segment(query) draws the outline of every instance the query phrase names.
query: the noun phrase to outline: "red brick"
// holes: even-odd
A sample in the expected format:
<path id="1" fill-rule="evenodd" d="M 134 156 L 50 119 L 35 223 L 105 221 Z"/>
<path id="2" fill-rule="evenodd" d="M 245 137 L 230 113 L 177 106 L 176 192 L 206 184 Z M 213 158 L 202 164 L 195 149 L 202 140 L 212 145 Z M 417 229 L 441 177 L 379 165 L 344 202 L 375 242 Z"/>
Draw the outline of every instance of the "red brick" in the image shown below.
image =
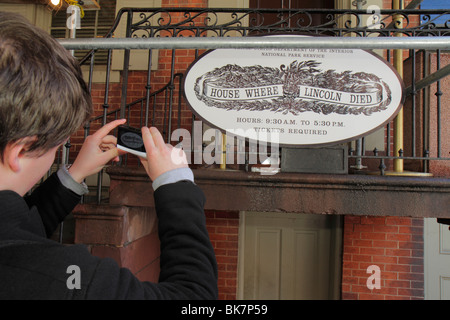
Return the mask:
<path id="1" fill-rule="evenodd" d="M 359 300 L 384 300 L 385 298 L 385 296 L 380 294 L 360 294 L 359 296 Z"/>
<path id="2" fill-rule="evenodd" d="M 411 287 L 412 288 L 417 289 L 421 289 L 421 291 L 424 287 L 424 281 L 410 281 Z"/>
<path id="3" fill-rule="evenodd" d="M 395 257 L 389 256 L 374 256 L 372 257 L 372 261 L 374 264 L 385 263 L 397 263 L 397 260 L 398 258 L 394 256 Z"/>
<path id="4" fill-rule="evenodd" d="M 384 253 L 384 248 L 360 248 L 359 252 L 360 254 L 369 255 L 383 255 Z"/>
<path id="5" fill-rule="evenodd" d="M 381 240 L 385 240 L 386 238 L 386 234 L 384 233 L 366 232 L 362 232 L 364 233 L 361 233 L 361 239 Z"/>
<path id="6" fill-rule="evenodd" d="M 344 231 L 344 240 L 353 239 L 360 239 L 360 233 L 358 232 L 352 232 Z"/>
<path id="7" fill-rule="evenodd" d="M 410 272 L 411 268 L 411 266 L 407 265 L 391 264 L 387 264 L 385 268 L 386 271 L 401 272 Z"/>
<path id="8" fill-rule="evenodd" d="M 416 289 L 399 289 L 398 291 L 398 295 L 400 296 L 415 297 L 419 297 L 423 298 L 424 296 L 424 290 Z"/>
<path id="9" fill-rule="evenodd" d="M 424 279 L 424 275 L 420 273 L 399 273 L 398 276 L 399 280 L 410 280 L 421 281 Z"/>
<path id="10" fill-rule="evenodd" d="M 373 246 L 373 242 L 370 240 L 353 240 L 353 244 L 354 246 L 363 247 L 371 247 Z"/>
<path id="11" fill-rule="evenodd" d="M 398 242 L 394 241 L 384 241 L 375 240 L 373 241 L 373 245 L 374 247 L 391 248 L 398 248 Z"/>
<path id="12" fill-rule="evenodd" d="M 342 279 L 342 283 L 345 284 L 357 284 L 358 282 L 358 278 L 356 277 L 343 277 Z"/>
<path id="13" fill-rule="evenodd" d="M 402 288 L 410 288 L 411 286 L 411 281 L 401 280 L 389 280 L 388 282 L 387 280 L 387 285 L 391 286 L 389 287 Z"/>
<path id="14" fill-rule="evenodd" d="M 374 226 L 372 225 L 354 224 L 353 227 L 353 231 L 356 232 L 373 232 Z"/>
<path id="15" fill-rule="evenodd" d="M 345 291 L 343 290 L 341 298 L 344 300 L 357 300 L 359 296 L 358 294 L 353 293 L 349 293 L 349 291 Z"/>
<path id="16" fill-rule="evenodd" d="M 361 218 L 361 224 L 379 224 L 384 225 L 385 223 L 385 217 L 368 217 L 366 216 Z"/>
<path id="17" fill-rule="evenodd" d="M 412 218 L 406 217 L 387 217 L 386 220 L 386 225 L 400 225 L 409 226 L 412 224 L 411 219 Z"/>
<path id="18" fill-rule="evenodd" d="M 353 223 L 354 224 L 360 224 L 361 220 L 361 217 L 359 216 L 345 216 L 344 220 L 346 225 L 349 225 Z"/>
<path id="19" fill-rule="evenodd" d="M 414 219 L 406 217 L 360 217 L 360 223 L 357 217 L 345 217 L 344 222 L 344 243 L 342 291 L 342 299 L 423 299 L 423 219 Z M 373 264 L 380 266 L 382 289 L 370 291 L 365 284 L 370 275 L 366 271 L 368 266 Z"/>
<path id="20" fill-rule="evenodd" d="M 415 258 L 399 257 L 398 263 L 401 264 L 418 265 L 423 265 L 423 259 L 419 258 Z"/>
<path id="21" fill-rule="evenodd" d="M 224 265 L 233 264 L 237 264 L 237 257 L 230 257 L 218 256 L 216 259 L 218 264 Z"/>
<path id="22" fill-rule="evenodd" d="M 377 225 L 376 225 L 373 225 L 373 231 L 376 232 L 393 233 L 397 233 L 398 231 L 398 227 L 396 226 Z"/>
<path id="23" fill-rule="evenodd" d="M 401 233 L 403 234 L 395 233 L 390 233 L 386 235 L 386 240 L 401 241 L 410 241 L 411 239 L 411 235 L 409 234 Z"/>
<path id="24" fill-rule="evenodd" d="M 394 255 L 399 257 L 400 256 L 407 257 L 412 256 L 412 251 L 408 249 L 386 249 L 386 255 Z"/>
<path id="25" fill-rule="evenodd" d="M 370 262 L 372 261 L 372 257 L 368 255 L 361 255 L 353 254 L 352 257 L 352 261 L 365 262 Z"/>
<path id="26" fill-rule="evenodd" d="M 346 254 L 356 254 L 361 253 L 359 252 L 363 249 L 362 248 L 350 246 L 345 246 L 345 250 Z"/>
<path id="27" fill-rule="evenodd" d="M 385 300 L 410 300 L 410 298 L 408 297 L 403 296 L 391 295 L 385 295 Z"/>
<path id="28" fill-rule="evenodd" d="M 216 231 L 217 233 L 230 234 L 237 234 L 238 232 L 238 228 L 236 227 L 216 227 Z"/>

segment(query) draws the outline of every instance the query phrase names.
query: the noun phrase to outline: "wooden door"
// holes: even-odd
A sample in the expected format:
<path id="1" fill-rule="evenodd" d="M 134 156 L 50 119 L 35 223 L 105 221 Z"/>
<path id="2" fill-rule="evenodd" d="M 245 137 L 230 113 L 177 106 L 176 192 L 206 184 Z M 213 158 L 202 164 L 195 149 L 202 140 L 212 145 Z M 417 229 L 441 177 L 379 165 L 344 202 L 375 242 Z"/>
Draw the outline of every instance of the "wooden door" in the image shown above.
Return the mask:
<path id="1" fill-rule="evenodd" d="M 340 217 L 334 216 L 303 214 L 259 213 L 244 213 L 242 218 L 244 230 L 241 239 L 241 247 L 240 274 L 243 285 L 241 289 L 241 298 L 246 299 L 291 300 L 310 299 L 335 299 L 339 298 L 340 276 L 340 239 L 339 222 Z"/>
<path id="2" fill-rule="evenodd" d="M 450 231 L 448 225 L 438 224 L 435 218 L 426 218 L 425 221 L 424 239 L 425 245 L 424 259 L 425 271 L 425 299 L 436 300 L 450 300 Z"/>

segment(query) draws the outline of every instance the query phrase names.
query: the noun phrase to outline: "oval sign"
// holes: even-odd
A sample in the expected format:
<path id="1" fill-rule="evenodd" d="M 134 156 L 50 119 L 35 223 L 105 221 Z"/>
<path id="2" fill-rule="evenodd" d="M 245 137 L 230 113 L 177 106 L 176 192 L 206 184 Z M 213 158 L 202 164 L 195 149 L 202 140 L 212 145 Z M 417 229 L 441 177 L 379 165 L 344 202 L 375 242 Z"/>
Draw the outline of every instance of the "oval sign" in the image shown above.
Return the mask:
<path id="1" fill-rule="evenodd" d="M 400 110 L 404 97 L 404 85 L 395 69 L 379 56 L 369 51 L 358 49 L 298 49 L 278 48 L 276 49 L 217 49 L 206 52 L 190 66 L 184 81 L 185 96 L 194 113 L 209 124 L 233 135 L 269 142 L 277 142 L 281 145 L 312 146 L 333 144 L 351 141 L 374 131 L 388 123 Z M 299 37 L 305 36 L 289 35 Z"/>

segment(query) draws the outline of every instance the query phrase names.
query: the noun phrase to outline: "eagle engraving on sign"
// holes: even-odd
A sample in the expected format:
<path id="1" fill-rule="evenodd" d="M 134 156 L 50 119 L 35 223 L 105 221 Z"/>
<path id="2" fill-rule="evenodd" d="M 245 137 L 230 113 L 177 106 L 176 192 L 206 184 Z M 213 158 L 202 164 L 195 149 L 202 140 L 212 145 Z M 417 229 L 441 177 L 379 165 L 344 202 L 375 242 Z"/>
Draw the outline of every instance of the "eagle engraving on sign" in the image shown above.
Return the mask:
<path id="1" fill-rule="evenodd" d="M 282 64 L 279 68 L 258 66 L 241 66 L 234 64 L 229 64 L 214 69 L 197 78 L 194 88 L 197 98 L 209 107 L 238 111 L 242 110 L 253 111 L 271 111 L 276 113 L 298 115 L 305 112 L 312 112 L 324 115 L 332 114 L 353 115 L 362 115 L 369 116 L 375 113 L 385 110 L 391 101 L 391 92 L 389 86 L 373 73 L 347 71 L 339 72 L 332 70 L 320 70 L 321 63 L 315 60 L 299 61 L 295 60 L 288 65 Z"/>

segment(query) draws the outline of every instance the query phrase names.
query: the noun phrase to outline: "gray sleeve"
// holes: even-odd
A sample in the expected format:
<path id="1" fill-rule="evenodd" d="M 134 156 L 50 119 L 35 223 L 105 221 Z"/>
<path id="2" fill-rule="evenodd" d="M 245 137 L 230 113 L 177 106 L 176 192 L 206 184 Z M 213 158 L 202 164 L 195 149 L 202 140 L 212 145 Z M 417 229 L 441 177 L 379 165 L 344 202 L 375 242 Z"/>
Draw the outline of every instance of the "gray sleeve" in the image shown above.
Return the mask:
<path id="1" fill-rule="evenodd" d="M 64 186 L 72 191 L 77 194 L 81 196 L 88 193 L 89 191 L 87 186 L 84 182 L 82 183 L 81 184 L 74 180 L 68 171 L 68 169 L 66 166 L 62 166 L 58 171 L 57 173 L 58 177 L 63 185 Z"/>
<path id="2" fill-rule="evenodd" d="M 184 180 L 188 180 L 192 182 L 194 182 L 194 178 L 192 170 L 189 168 L 179 168 L 164 173 L 155 179 L 152 184 L 153 188 L 155 191 L 161 186 L 167 184 L 173 183 Z"/>

